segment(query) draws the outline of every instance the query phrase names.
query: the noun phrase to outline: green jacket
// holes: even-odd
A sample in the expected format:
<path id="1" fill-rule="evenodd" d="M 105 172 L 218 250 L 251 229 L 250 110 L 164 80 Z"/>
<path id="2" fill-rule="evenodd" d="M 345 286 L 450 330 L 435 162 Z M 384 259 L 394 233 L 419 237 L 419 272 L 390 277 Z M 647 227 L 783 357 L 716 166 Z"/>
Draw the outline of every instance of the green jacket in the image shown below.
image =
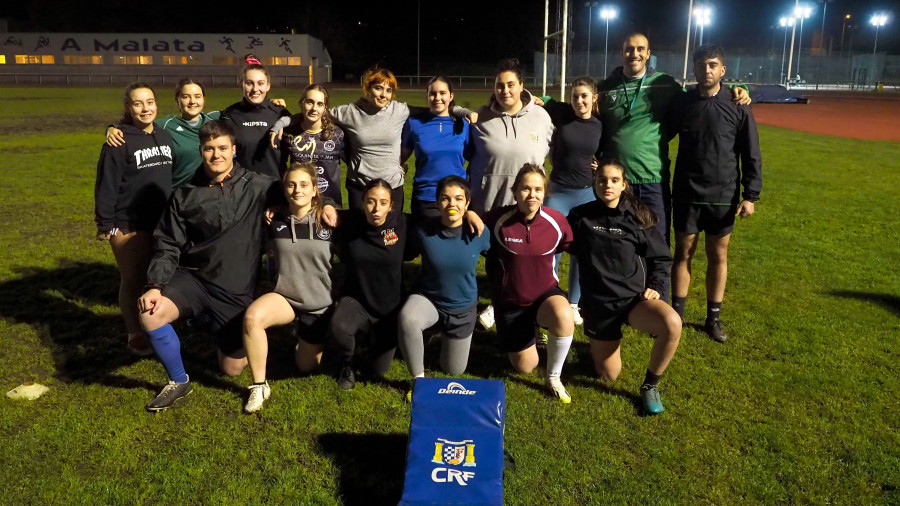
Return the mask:
<path id="1" fill-rule="evenodd" d="M 682 86 L 669 75 L 649 67 L 643 78 L 631 78 L 624 75 L 622 67 L 618 67 L 599 85 L 600 99 L 600 114 L 603 125 L 603 156 L 616 158 L 625 164 L 629 181 L 634 184 L 669 182 L 668 140 L 672 137 L 664 132 L 665 116 L 675 96 L 682 91 Z"/>
<path id="2" fill-rule="evenodd" d="M 173 140 L 174 162 L 172 173 L 172 187 L 177 188 L 187 183 L 202 164 L 202 157 L 199 150 L 199 131 L 202 125 L 210 121 L 219 119 L 219 112 L 215 111 L 209 114 L 201 113 L 200 120 L 197 125 L 192 126 L 179 116 L 169 116 L 163 119 L 160 126 L 170 134 Z"/>

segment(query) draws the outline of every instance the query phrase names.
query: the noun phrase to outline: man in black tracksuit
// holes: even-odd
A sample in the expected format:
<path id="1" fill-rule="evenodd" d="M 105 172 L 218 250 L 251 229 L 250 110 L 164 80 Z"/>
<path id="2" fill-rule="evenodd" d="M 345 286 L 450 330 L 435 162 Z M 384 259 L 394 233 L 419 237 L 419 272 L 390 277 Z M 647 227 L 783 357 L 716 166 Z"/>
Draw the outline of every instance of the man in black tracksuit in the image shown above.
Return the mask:
<path id="1" fill-rule="evenodd" d="M 707 44 L 698 48 L 693 55 L 694 71 L 698 81 L 697 88 L 676 98 L 668 122 L 671 134 L 679 134 L 679 146 L 673 183 L 673 225 L 676 235 L 672 282 L 672 305 L 682 317 L 690 283 L 690 266 L 700 231 L 706 232 L 707 276 L 707 316 L 704 329 L 712 339 L 723 343 L 727 338 L 719 318 L 727 277 L 727 249 L 736 216 L 746 217 L 752 215 L 762 187 L 761 157 L 756 126 L 751 110 L 734 104 L 729 93 L 721 93 L 721 80 L 725 73 L 725 50 L 715 44 Z"/>
<path id="2" fill-rule="evenodd" d="M 199 133 L 203 166 L 188 184 L 174 191 L 168 207 L 154 233 L 154 252 L 147 275 L 147 290 L 139 300 L 141 325 L 147 333 L 151 345 L 167 371 L 170 381 L 157 397 L 147 405 L 147 410 L 158 411 L 170 407 L 175 401 L 191 393 L 191 387 L 181 359 L 180 342 L 170 323 L 181 317 L 191 317 L 206 312 L 211 316 L 214 331 L 218 331 L 219 364 L 224 373 L 238 375 L 247 364 L 241 333 L 243 312 L 252 301 L 257 279 L 263 232 L 263 218 L 266 209 L 283 200 L 279 180 L 248 170 L 234 162 L 235 147 L 233 130 L 224 122 L 212 121 L 203 126 Z"/>

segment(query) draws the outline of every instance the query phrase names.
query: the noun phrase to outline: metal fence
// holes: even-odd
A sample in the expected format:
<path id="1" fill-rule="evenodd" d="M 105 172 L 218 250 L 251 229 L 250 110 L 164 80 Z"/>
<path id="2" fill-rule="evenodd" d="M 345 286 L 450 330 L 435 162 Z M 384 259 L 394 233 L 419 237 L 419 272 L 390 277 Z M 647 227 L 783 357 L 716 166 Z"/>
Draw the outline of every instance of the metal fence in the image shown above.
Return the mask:
<path id="1" fill-rule="evenodd" d="M 800 54 L 795 51 L 790 82 L 805 88 L 836 86 L 843 89 L 873 89 L 881 82 L 887 89 L 900 89 L 900 55 L 894 55 L 866 53 L 828 56 L 805 50 Z M 787 73 L 787 59 L 782 50 L 763 53 L 731 53 L 726 57 L 727 77 L 745 82 L 773 84 L 783 82 Z M 588 55 L 582 52 L 568 54 L 566 74 L 568 82 L 580 75 L 603 76 L 603 53 L 592 53 L 588 69 Z M 652 66 L 673 76 L 680 80 L 683 74 L 684 52 L 653 51 L 650 62 Z M 559 82 L 559 56 L 551 53 L 548 57 L 548 82 Z M 536 78 L 541 79 L 542 53 L 535 52 L 534 59 Z M 619 54 L 610 53 L 608 71 L 621 65 Z M 689 65 L 687 79 L 691 82 L 694 78 Z"/>

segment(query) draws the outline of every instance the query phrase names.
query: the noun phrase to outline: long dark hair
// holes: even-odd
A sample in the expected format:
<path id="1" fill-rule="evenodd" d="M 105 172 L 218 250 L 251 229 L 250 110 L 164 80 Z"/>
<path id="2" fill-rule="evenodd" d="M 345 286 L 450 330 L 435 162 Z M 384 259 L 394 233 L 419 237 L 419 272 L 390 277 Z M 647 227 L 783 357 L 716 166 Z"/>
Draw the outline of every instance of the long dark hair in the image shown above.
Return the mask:
<path id="1" fill-rule="evenodd" d="M 377 178 L 368 181 L 364 186 L 363 197 L 363 202 L 365 202 L 366 196 L 372 189 L 380 187 L 386 189 L 390 196 L 391 202 L 391 206 L 393 206 L 393 189 L 387 181 L 381 178 Z"/>
<path id="2" fill-rule="evenodd" d="M 306 99 L 307 94 L 311 91 L 320 91 L 324 96 L 324 101 L 326 109 L 322 115 L 321 121 L 322 131 L 319 137 L 323 140 L 330 140 L 333 136 L 335 125 L 331 119 L 329 113 L 330 106 L 329 101 L 329 94 L 326 88 L 319 84 L 311 84 L 304 89 L 298 105 L 302 108 L 302 104 Z"/>
<path id="3" fill-rule="evenodd" d="M 598 168 L 595 172 L 595 176 L 601 174 L 602 169 L 607 166 L 612 166 L 621 172 L 625 188 L 622 193 L 620 199 L 620 206 L 623 199 L 631 211 L 643 229 L 654 227 L 659 221 L 659 217 L 650 209 L 639 200 L 632 192 L 631 185 L 626 176 L 626 168 L 622 162 L 613 158 L 604 158 L 598 162 Z"/>
<path id="4" fill-rule="evenodd" d="M 598 91 L 596 83 L 590 76 L 581 76 L 575 79 L 571 87 L 572 90 L 579 86 L 584 86 L 588 88 L 594 96 L 592 107 L 592 114 L 599 114 L 599 102 L 597 98 Z"/>

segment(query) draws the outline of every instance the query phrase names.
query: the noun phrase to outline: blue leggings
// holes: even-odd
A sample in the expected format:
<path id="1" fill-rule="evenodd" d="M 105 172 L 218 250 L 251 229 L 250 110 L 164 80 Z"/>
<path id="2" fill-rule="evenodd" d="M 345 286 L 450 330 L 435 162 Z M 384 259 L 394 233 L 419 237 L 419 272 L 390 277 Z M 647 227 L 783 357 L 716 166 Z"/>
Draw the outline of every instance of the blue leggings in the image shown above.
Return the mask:
<path id="1" fill-rule="evenodd" d="M 593 188 L 575 188 L 559 184 L 552 181 L 550 183 L 550 191 L 544 204 L 548 207 L 558 211 L 564 215 L 568 215 L 571 210 L 579 205 L 589 202 L 594 201 L 595 197 Z M 578 265 L 575 257 L 570 255 L 569 258 L 569 282 L 568 291 L 570 303 L 577 304 L 580 300 L 581 291 L 580 284 L 580 276 L 578 270 Z M 556 254 L 556 264 L 557 270 L 561 258 L 561 254 Z"/>

